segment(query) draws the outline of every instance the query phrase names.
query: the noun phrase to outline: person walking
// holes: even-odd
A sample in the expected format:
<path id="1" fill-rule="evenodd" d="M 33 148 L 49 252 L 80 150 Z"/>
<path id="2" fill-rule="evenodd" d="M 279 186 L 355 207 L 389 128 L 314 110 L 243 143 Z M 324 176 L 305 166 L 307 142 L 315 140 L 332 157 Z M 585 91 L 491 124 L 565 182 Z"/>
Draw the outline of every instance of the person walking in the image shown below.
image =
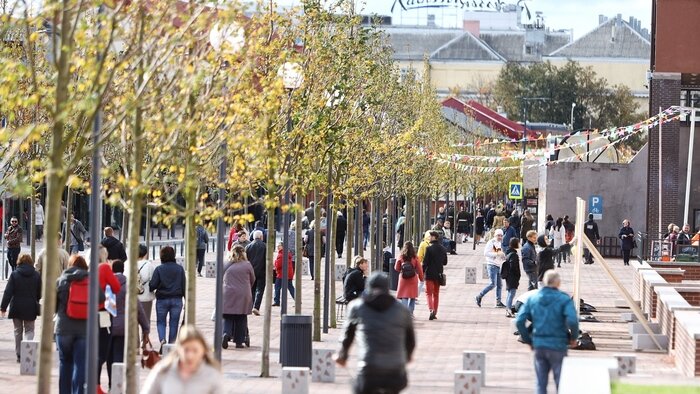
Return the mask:
<path id="1" fill-rule="evenodd" d="M 124 274 L 124 263 L 120 260 L 115 260 L 112 264 L 112 270 L 121 286 L 120 290 L 116 295 L 116 304 L 117 314 L 113 317 L 112 322 L 110 341 L 107 354 L 108 389 L 112 389 L 112 365 L 115 363 L 120 363 L 124 361 L 126 300 L 127 286 L 127 278 Z M 141 303 L 137 303 L 137 321 L 142 330 L 142 345 L 149 343 L 150 321 L 146 316 Z"/>
<path id="2" fill-rule="evenodd" d="M 76 254 L 84 250 L 84 242 L 87 232 L 84 226 L 80 221 L 76 219 L 73 213 L 71 213 L 70 217 L 68 234 L 70 234 L 70 245 L 69 254 Z"/>
<path id="3" fill-rule="evenodd" d="M 304 237 L 304 247 L 306 251 L 306 256 L 308 259 L 309 269 L 311 280 L 314 280 L 314 271 L 315 239 L 315 232 L 314 230 L 315 226 L 315 222 L 311 222 L 309 229 L 306 233 Z"/>
<path id="4" fill-rule="evenodd" d="M 113 314 L 108 311 L 104 302 L 100 302 L 98 306 L 98 320 L 99 324 L 98 343 L 98 377 L 101 373 L 103 365 L 108 362 L 108 355 L 112 333 Z M 107 285 L 115 296 L 121 291 L 121 284 L 118 280 L 112 269 L 112 261 L 108 260 L 108 254 L 107 249 L 101 245 L 99 247 L 99 254 L 98 277 L 100 292 L 106 294 Z"/>
<path id="5" fill-rule="evenodd" d="M 114 235 L 114 231 L 112 227 L 105 227 L 103 231 L 104 237 L 101 241 L 100 244 L 106 248 L 108 254 L 107 256 L 107 260 L 121 260 L 122 262 L 127 260 L 127 254 L 124 246 L 122 242 L 117 239 Z"/>
<path id="6" fill-rule="evenodd" d="M 245 251 L 248 261 L 253 265 L 255 276 L 255 283 L 251 289 L 251 293 L 254 299 L 252 312 L 255 316 L 260 315 L 259 311 L 262 303 L 262 299 L 266 285 L 266 260 L 267 246 L 263 240 L 264 234 L 259 230 L 255 230 L 253 234 L 254 241 L 246 247 Z"/>
<path id="7" fill-rule="evenodd" d="M 353 268 L 352 268 L 346 272 L 343 278 L 343 295 L 346 301 L 349 302 L 360 297 L 365 289 L 365 280 L 369 264 L 367 259 L 366 259 L 361 256 L 355 256 L 353 260 Z"/>
<path id="8" fill-rule="evenodd" d="M 55 239 L 57 243 L 58 259 L 57 263 L 60 268 L 59 272 L 63 272 L 68 266 L 68 261 L 70 256 L 63 247 L 62 238 L 60 231 Z M 46 246 L 38 255 L 34 265 L 35 270 L 40 274 L 41 274 L 43 267 L 47 265 L 46 258 Z M 49 242 L 50 236 L 47 235 L 47 243 Z"/>
<path id="9" fill-rule="evenodd" d="M 520 242 L 519 238 L 511 238 L 509 245 L 509 252 L 506 257 L 506 261 L 502 264 L 500 274 L 502 279 L 505 280 L 507 293 L 506 302 L 506 317 L 514 317 L 513 304 L 518 287 L 521 275 L 520 266 L 520 260 L 518 254 L 518 249 L 520 249 Z"/>
<path id="10" fill-rule="evenodd" d="M 283 256 L 283 244 L 280 242 L 277 246 L 277 255 L 274 263 L 275 271 L 274 296 L 274 302 L 272 306 L 280 306 L 280 296 L 283 280 L 283 261 L 285 260 Z M 293 300 L 296 293 L 293 284 L 294 274 L 295 272 L 292 252 L 288 251 L 287 262 L 287 288 Z"/>
<path id="11" fill-rule="evenodd" d="M 15 350 L 18 364 L 20 361 L 20 348 L 23 338 L 27 340 L 33 340 L 34 334 L 35 321 L 40 312 L 40 306 L 39 302 L 42 290 L 40 274 L 34 269 L 31 257 L 27 254 L 23 254 L 18 258 L 17 266 L 8 279 L 4 292 L 0 306 L 0 317 L 12 319 L 14 328 Z"/>
<path id="12" fill-rule="evenodd" d="M 13 216 L 10 221 L 10 225 L 7 229 L 4 235 L 5 239 L 7 242 L 7 257 L 10 268 L 11 266 L 11 271 L 15 271 L 17 264 L 17 260 L 20 253 L 23 234 L 23 230 L 19 225 L 18 218 Z M 8 274 L 7 267 L 6 265 L 5 273 L 6 277 Z"/>
<path id="13" fill-rule="evenodd" d="M 537 242 L 541 249 L 538 255 L 537 261 L 538 273 L 538 281 L 541 283 L 544 279 L 544 274 L 549 270 L 554 270 L 554 260 L 555 256 L 559 254 L 559 250 L 556 248 L 553 249 L 549 244 L 547 239 L 544 235 L 540 235 L 537 239 Z"/>
<path id="14" fill-rule="evenodd" d="M 553 372 L 555 384 L 558 390 L 563 359 L 567 354 L 568 347 L 575 345 L 579 330 L 578 319 L 572 299 L 569 295 L 559 290 L 561 283 L 560 274 L 552 270 L 548 270 L 544 275 L 544 287 L 525 301 L 517 314 L 516 323 L 519 332 L 524 343 L 529 344 L 534 351 L 534 365 L 537 379 L 536 388 L 536 394 L 546 394 L 550 371 Z M 526 321 L 532 321 L 531 332 L 526 326 Z"/>
<path id="15" fill-rule="evenodd" d="M 534 218 L 529 210 L 525 210 L 525 211 L 521 220 L 520 234 L 520 238 L 524 244 L 527 239 L 527 233 L 532 230 L 533 230 L 533 226 L 535 222 Z"/>
<path id="16" fill-rule="evenodd" d="M 204 265 L 205 255 L 207 248 L 209 240 L 209 236 L 207 230 L 200 224 L 195 227 L 196 237 L 196 250 L 197 272 L 198 277 L 202 277 L 201 271 Z"/>
<path id="17" fill-rule="evenodd" d="M 138 260 L 137 265 L 138 269 L 137 274 L 137 279 L 139 282 L 139 293 L 137 297 L 139 303 L 143 309 L 146 317 L 149 322 L 151 321 L 152 309 L 153 302 L 156 298 L 154 291 L 150 288 L 150 284 L 155 268 L 155 263 L 148 260 L 148 248 L 143 244 L 139 244 L 138 253 Z"/>
<path id="18" fill-rule="evenodd" d="M 486 258 L 487 266 L 490 282 L 487 286 L 483 288 L 481 292 L 475 297 L 477 306 L 481 307 L 483 297 L 490 291 L 496 287 L 496 308 L 504 308 L 505 306 L 501 301 L 502 282 L 499 275 L 501 266 L 506 256 L 502 249 L 502 243 L 504 235 L 502 229 L 496 229 L 494 233 L 494 238 L 490 239 L 485 245 L 484 254 Z"/>
<path id="19" fill-rule="evenodd" d="M 155 268 L 153 275 L 149 283 L 150 290 L 155 292 L 156 300 L 156 316 L 157 328 L 161 349 L 165 343 L 174 343 L 177 338 L 186 286 L 186 277 L 183 267 L 176 263 L 175 250 L 169 246 L 165 246 L 160 251 L 160 256 L 161 264 Z M 166 327 L 169 326 L 169 334 L 166 338 Z"/>
<path id="20" fill-rule="evenodd" d="M 483 237 L 485 230 L 485 221 L 483 216 L 481 210 L 477 210 L 477 215 L 475 221 L 475 241 L 477 245 L 479 245 L 482 237 Z"/>
<path id="21" fill-rule="evenodd" d="M 553 245 L 556 250 L 560 250 L 564 243 L 565 237 L 565 229 L 563 225 L 563 218 L 559 217 L 555 223 L 552 227 L 550 231 L 550 237 L 553 241 Z M 556 256 L 557 267 L 561 267 L 561 263 L 565 256 L 560 251 Z"/>
<path id="22" fill-rule="evenodd" d="M 347 221 L 342 211 L 338 211 L 336 222 L 335 245 L 337 256 L 339 259 L 342 258 L 343 249 L 345 241 L 347 229 Z"/>
<path id="23" fill-rule="evenodd" d="M 35 204 L 35 222 L 36 236 L 36 240 L 41 240 L 43 237 L 43 232 L 45 217 L 44 209 L 39 198 L 37 198 Z"/>
<path id="24" fill-rule="evenodd" d="M 233 339 L 236 348 L 243 348 L 245 344 L 250 347 L 248 332 L 247 316 L 252 313 L 253 303 L 253 298 L 250 290 L 254 285 L 256 279 L 253 267 L 247 259 L 243 246 L 234 245 L 232 249 L 229 262 L 224 266 L 223 289 L 223 308 L 224 332 L 221 345 L 223 349 L 228 349 L 228 343 Z"/>
<path id="25" fill-rule="evenodd" d="M 598 226 L 595 222 L 593 218 L 593 214 L 592 213 L 588 215 L 588 220 L 584 224 L 584 233 L 589 240 L 594 244 L 599 244 L 600 238 L 598 230 Z M 594 263 L 592 255 L 589 249 L 584 247 L 585 264 L 592 264 Z"/>
<path id="26" fill-rule="evenodd" d="M 437 315 L 439 304 L 439 294 L 441 283 L 443 279 L 444 266 L 447 265 L 447 254 L 445 249 L 439 242 L 439 234 L 435 231 L 430 231 L 430 244 L 426 249 L 424 258 L 422 263 L 423 267 L 426 295 L 428 306 L 430 311 L 429 320 L 433 320 L 437 319 Z"/>
<path id="27" fill-rule="evenodd" d="M 172 351 L 152 369 L 147 378 L 140 394 L 187 394 L 194 393 L 223 394 L 227 392 L 218 362 L 214 358 L 210 351 L 210 347 L 201 333 L 192 325 L 186 325 L 181 329 L 177 338 L 176 349 Z"/>
<path id="28" fill-rule="evenodd" d="M 504 220 L 503 223 L 504 227 L 502 228 L 503 236 L 501 244 L 501 248 L 506 256 L 509 252 L 510 239 L 519 237 L 519 234 L 514 224 L 517 220 L 515 216 L 511 216 L 511 217 Z"/>
<path id="29" fill-rule="evenodd" d="M 526 235 L 526 240 L 521 250 L 521 254 L 523 269 L 528 278 L 528 291 L 537 289 L 538 285 L 537 264 L 537 257 L 535 243 L 537 240 L 537 232 L 534 230 L 529 230 Z"/>
<path id="30" fill-rule="evenodd" d="M 347 363 L 350 347 L 356 338 L 358 350 L 358 373 L 353 385 L 353 394 L 371 394 L 375 393 L 398 394 L 409 384 L 405 365 L 411 361 L 416 342 L 413 321 L 410 312 L 389 294 L 389 280 L 385 273 L 375 272 L 370 277 L 368 281 L 369 290 L 365 296 L 349 304 L 346 319 L 344 323 L 342 345 L 335 357 L 336 363 L 344 367 Z"/>
<path id="31" fill-rule="evenodd" d="M 412 242 L 406 242 L 403 247 L 399 258 L 396 262 L 394 268 L 399 274 L 397 293 L 396 297 L 409 309 L 412 315 L 415 308 L 415 302 L 418 296 L 418 283 L 424 279 L 424 274 Z"/>
<path id="32" fill-rule="evenodd" d="M 369 240 L 370 230 L 370 226 L 371 220 L 369 215 L 364 208 L 362 211 L 362 217 L 363 245 L 363 250 L 366 250 Z"/>
<path id="33" fill-rule="evenodd" d="M 54 331 L 59 363 L 59 394 L 83 394 L 86 375 L 86 347 L 88 284 L 88 266 L 84 258 L 79 255 L 72 255 L 69 261 L 69 268 L 65 270 L 57 280 L 56 285 L 56 311 Z M 104 300 L 104 295 L 102 291 L 100 300 Z"/>
<path id="34" fill-rule="evenodd" d="M 634 249 L 635 245 L 634 235 L 634 231 L 631 227 L 630 220 L 625 218 L 622 223 L 622 227 L 620 230 L 618 235 L 621 240 L 621 246 L 623 257 L 623 261 L 625 266 L 629 266 L 629 262 L 632 249 Z"/>

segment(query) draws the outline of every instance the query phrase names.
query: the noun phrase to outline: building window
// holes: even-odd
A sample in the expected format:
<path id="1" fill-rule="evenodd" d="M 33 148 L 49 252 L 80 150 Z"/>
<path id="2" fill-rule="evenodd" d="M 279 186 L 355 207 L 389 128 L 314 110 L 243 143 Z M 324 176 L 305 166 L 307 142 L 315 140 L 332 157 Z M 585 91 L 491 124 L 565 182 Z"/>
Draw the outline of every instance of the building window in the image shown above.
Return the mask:
<path id="1" fill-rule="evenodd" d="M 528 46 L 525 47 L 525 52 L 527 55 L 531 55 L 532 53 L 532 47 L 528 45 Z"/>
<path id="2" fill-rule="evenodd" d="M 700 108 L 700 89 L 681 89 L 680 106 L 687 107 L 691 107 Z M 685 116 L 680 118 L 683 124 L 688 125 L 690 121 L 690 115 Z M 696 119 L 696 123 L 700 121 L 700 119 Z"/>

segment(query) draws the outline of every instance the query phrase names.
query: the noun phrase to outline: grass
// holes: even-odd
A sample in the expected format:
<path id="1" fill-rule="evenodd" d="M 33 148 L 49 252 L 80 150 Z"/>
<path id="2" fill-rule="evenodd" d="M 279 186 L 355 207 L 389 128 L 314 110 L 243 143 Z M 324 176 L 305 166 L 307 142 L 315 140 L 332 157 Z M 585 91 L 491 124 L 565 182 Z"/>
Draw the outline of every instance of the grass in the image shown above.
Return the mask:
<path id="1" fill-rule="evenodd" d="M 611 393 L 614 394 L 700 394 L 700 386 L 679 386 L 667 385 L 663 386 L 641 385 L 637 385 L 622 383 L 613 383 Z"/>

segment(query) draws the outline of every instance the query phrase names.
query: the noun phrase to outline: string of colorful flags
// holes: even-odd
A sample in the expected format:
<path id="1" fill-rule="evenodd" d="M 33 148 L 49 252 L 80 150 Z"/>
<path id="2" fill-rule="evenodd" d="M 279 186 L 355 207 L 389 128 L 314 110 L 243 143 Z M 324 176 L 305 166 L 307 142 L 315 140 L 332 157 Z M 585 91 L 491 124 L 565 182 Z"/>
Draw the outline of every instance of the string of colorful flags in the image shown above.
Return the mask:
<path id="1" fill-rule="evenodd" d="M 543 133 L 538 137 L 530 136 L 526 138 L 515 139 L 501 138 L 485 139 L 470 143 L 456 144 L 452 146 L 457 148 L 468 147 L 476 147 L 499 144 L 514 144 L 526 142 L 526 143 L 544 141 L 553 137 L 560 138 L 565 138 L 576 135 L 581 136 L 586 136 L 594 134 L 599 134 L 601 138 L 605 138 L 609 137 L 616 138 L 635 131 L 638 131 L 646 127 L 654 127 L 658 124 L 660 119 L 665 123 L 678 116 L 687 115 L 690 111 L 688 108 L 680 106 L 671 106 L 662 112 L 636 124 L 620 127 L 613 127 L 600 130 L 596 129 L 587 131 L 572 132 L 562 135 L 552 136 L 551 134 L 545 137 Z"/>

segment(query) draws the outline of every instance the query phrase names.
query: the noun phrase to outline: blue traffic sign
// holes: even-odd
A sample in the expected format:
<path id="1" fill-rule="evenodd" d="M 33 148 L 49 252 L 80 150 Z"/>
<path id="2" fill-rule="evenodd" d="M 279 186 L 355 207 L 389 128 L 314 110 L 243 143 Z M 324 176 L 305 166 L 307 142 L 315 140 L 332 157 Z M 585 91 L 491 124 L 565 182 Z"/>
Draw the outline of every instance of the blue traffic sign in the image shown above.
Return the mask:
<path id="1" fill-rule="evenodd" d="M 590 195 L 588 203 L 589 205 L 589 212 L 593 215 L 595 220 L 599 220 L 602 219 L 603 211 L 603 200 L 602 196 L 598 195 Z"/>
<path id="2" fill-rule="evenodd" d="M 518 199 L 522 199 L 523 197 L 523 183 L 521 182 L 509 182 L 509 199 L 513 200 Z"/>

